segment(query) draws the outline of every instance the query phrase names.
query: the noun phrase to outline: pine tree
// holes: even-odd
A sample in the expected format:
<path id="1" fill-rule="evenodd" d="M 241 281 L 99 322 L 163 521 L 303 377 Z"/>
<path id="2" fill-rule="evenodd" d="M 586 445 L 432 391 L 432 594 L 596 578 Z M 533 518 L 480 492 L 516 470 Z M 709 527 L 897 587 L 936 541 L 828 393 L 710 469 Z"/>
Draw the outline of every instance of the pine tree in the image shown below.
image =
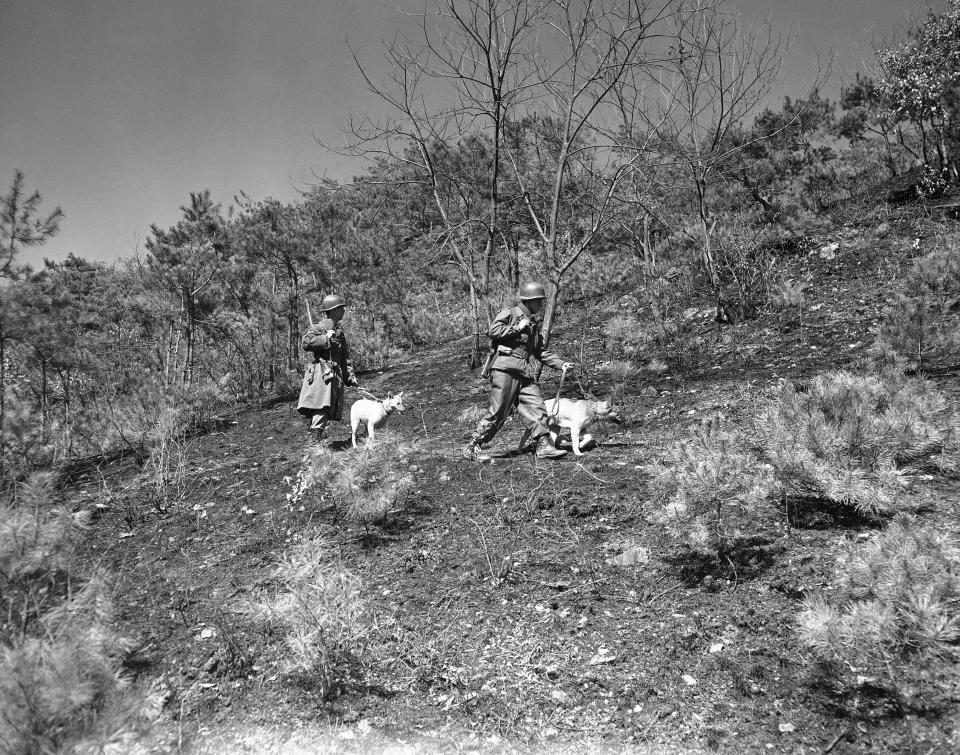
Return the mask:
<path id="1" fill-rule="evenodd" d="M 774 487 L 771 468 L 746 450 L 744 438 L 736 433 L 722 430 L 718 421 L 709 421 L 702 424 L 689 439 L 678 442 L 667 451 L 663 459 L 649 469 L 654 476 L 652 497 L 655 507 L 654 518 L 665 525 L 674 537 L 687 540 L 692 547 L 723 559 L 737 540 L 757 534 L 768 526 L 775 509 L 770 499 Z"/>
<path id="2" fill-rule="evenodd" d="M 793 496 L 825 499 L 856 509 L 860 514 L 873 516 L 894 513 L 906 505 L 905 496 L 908 478 L 902 467 L 942 450 L 955 424 L 944 397 L 928 382 L 894 373 L 861 376 L 838 370 L 815 377 L 802 394 L 791 383 L 783 386 L 778 396 L 763 409 L 759 418 L 765 450 L 782 484 Z"/>
<path id="3" fill-rule="evenodd" d="M 24 173 L 18 170 L 8 193 L 0 199 L 0 285 L 10 285 L 4 280 L 15 281 L 28 272 L 28 267 L 17 265 L 16 257 L 23 248 L 42 245 L 59 231 L 63 214 L 59 206 L 45 216 L 40 214 L 39 207 L 42 199 L 38 190 L 27 196 L 24 191 Z M 6 449 L 4 429 L 6 413 L 7 361 L 6 347 L 11 331 L 15 331 L 24 324 L 21 312 L 9 303 L 5 292 L 0 298 L 0 482 L 4 479 L 7 470 L 5 466 Z"/>
<path id="4" fill-rule="evenodd" d="M 224 221 L 220 214 L 220 206 L 213 203 L 209 190 L 198 193 L 190 193 L 190 205 L 180 207 L 184 216 L 175 226 L 165 231 L 153 225 L 151 229 L 152 237 L 147 241 L 148 267 L 157 275 L 169 292 L 180 304 L 180 328 L 183 334 L 184 350 L 182 381 L 188 387 L 194 383 L 195 352 L 198 333 L 202 323 L 217 309 L 222 297 L 219 277 L 229 257 L 223 231 Z"/>
<path id="5" fill-rule="evenodd" d="M 960 243 L 951 237 L 942 247 L 917 260 L 904 283 L 902 292 L 895 294 L 893 302 L 885 308 L 884 315 L 872 352 L 879 363 L 900 363 L 907 367 L 921 372 L 927 368 L 946 365 L 952 366 L 960 356 Z"/>
<path id="6" fill-rule="evenodd" d="M 955 675 L 955 665 L 960 659 L 957 644 L 960 639 L 960 543 L 938 531 L 921 527 L 904 515 L 893 521 L 887 531 L 861 544 L 851 543 L 838 564 L 839 589 L 829 595 L 812 597 L 799 617 L 800 636 L 841 686 L 858 687 L 868 683 L 885 688 L 899 704 L 922 703 L 925 691 L 935 691 L 937 680 Z"/>
<path id="7" fill-rule="evenodd" d="M 105 743 L 124 738 L 141 717 L 155 718 L 159 713 L 156 696 L 148 689 L 130 690 L 128 680 L 121 672 L 121 662 L 132 644 L 114 628 L 110 581 L 104 572 L 82 573 L 75 555 L 88 518 L 85 512 L 72 513 L 53 502 L 53 475 L 40 472 L 22 484 L 16 496 L 0 499 L 0 709 L 0 748 L 3 752 L 38 753 L 82 749 L 91 745 L 90 737 Z"/>

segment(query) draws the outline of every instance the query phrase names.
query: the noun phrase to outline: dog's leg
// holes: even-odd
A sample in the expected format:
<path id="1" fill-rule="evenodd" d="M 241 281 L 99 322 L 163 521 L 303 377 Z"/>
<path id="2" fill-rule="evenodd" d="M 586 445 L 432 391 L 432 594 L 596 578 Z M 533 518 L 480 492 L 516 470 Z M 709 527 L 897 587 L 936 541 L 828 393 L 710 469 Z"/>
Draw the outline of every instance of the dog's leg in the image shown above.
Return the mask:
<path id="1" fill-rule="evenodd" d="M 561 427 L 557 425 L 549 425 L 548 427 L 550 436 L 552 442 L 556 447 L 559 437 Z"/>
<path id="2" fill-rule="evenodd" d="M 366 448 L 371 449 L 374 444 L 374 423 L 371 419 L 367 423 L 367 431 L 368 435 L 366 443 Z"/>
<path id="3" fill-rule="evenodd" d="M 582 452 L 580 446 L 580 440 L 581 426 L 577 424 L 573 424 L 571 427 L 571 440 L 575 456 L 581 456 Z"/>
<path id="4" fill-rule="evenodd" d="M 359 418 L 355 418 L 351 417 L 351 429 L 352 433 L 351 437 L 352 441 L 352 448 L 357 449 L 357 439 L 356 437 L 359 424 Z"/>

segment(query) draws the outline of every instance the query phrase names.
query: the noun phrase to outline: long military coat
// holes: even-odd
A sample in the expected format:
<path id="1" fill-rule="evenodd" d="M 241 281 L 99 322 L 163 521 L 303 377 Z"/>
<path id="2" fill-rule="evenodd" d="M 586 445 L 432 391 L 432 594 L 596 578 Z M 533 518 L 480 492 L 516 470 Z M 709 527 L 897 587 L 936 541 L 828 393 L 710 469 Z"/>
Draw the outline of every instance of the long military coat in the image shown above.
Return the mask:
<path id="1" fill-rule="evenodd" d="M 357 384 L 350 358 L 345 335 L 340 324 L 328 319 L 323 319 L 309 328 L 302 339 L 302 348 L 311 355 L 313 360 L 306 368 L 297 408 L 301 414 L 311 416 L 321 410 L 326 410 L 330 419 L 338 420 L 342 419 L 344 384 Z M 335 331 L 332 338 L 327 336 L 328 329 Z"/>

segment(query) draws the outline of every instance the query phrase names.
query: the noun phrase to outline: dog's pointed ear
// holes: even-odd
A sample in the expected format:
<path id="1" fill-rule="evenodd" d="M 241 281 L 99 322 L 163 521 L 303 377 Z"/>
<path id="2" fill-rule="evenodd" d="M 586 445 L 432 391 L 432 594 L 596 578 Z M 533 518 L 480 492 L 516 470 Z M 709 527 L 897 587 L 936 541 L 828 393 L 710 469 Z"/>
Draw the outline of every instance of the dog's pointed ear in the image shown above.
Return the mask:
<path id="1" fill-rule="evenodd" d="M 393 397 L 393 393 L 390 391 L 388 391 L 387 396 L 387 398 L 391 398 Z"/>

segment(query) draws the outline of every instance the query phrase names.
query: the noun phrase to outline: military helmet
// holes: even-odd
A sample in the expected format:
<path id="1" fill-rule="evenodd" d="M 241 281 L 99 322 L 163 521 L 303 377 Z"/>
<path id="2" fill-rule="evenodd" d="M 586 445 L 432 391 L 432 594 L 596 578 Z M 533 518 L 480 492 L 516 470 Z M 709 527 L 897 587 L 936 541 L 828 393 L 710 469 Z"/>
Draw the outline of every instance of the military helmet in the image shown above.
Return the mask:
<path id="1" fill-rule="evenodd" d="M 328 294 L 322 301 L 321 308 L 323 312 L 328 312 L 339 307 L 346 307 L 345 299 L 340 294 Z"/>
<path id="2" fill-rule="evenodd" d="M 540 299 L 545 298 L 546 294 L 543 285 L 537 282 L 526 282 L 521 288 L 519 298 L 522 302 L 523 300 Z"/>

